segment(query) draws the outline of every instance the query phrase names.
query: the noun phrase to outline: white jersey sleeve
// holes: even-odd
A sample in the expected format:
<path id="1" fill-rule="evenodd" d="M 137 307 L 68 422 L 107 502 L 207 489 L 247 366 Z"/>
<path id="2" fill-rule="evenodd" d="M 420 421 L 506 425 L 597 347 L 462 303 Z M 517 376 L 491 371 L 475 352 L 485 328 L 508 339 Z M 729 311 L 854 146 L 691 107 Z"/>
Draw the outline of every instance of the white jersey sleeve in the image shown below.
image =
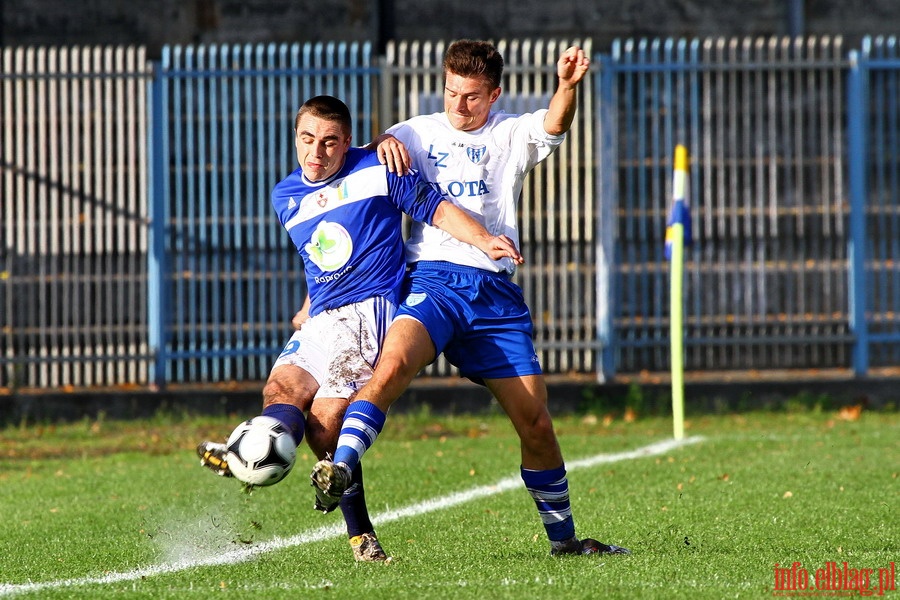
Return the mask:
<path id="1" fill-rule="evenodd" d="M 516 211 L 525 176 L 540 162 L 547 158 L 566 137 L 547 134 L 543 126 L 546 109 L 521 115 L 511 115 L 500 112 L 492 113 L 484 127 L 472 132 L 464 132 L 454 129 L 444 113 L 420 116 L 398 124 L 387 130 L 407 146 L 413 165 L 425 179 L 436 183 L 447 197 L 474 217 L 493 235 L 508 235 L 519 247 L 519 238 Z M 460 242 L 438 228 L 420 223 L 413 223 L 406 249 L 408 263 L 424 260 L 441 260 L 488 270 L 514 272 L 515 266 L 511 259 L 492 260 L 476 247 Z"/>

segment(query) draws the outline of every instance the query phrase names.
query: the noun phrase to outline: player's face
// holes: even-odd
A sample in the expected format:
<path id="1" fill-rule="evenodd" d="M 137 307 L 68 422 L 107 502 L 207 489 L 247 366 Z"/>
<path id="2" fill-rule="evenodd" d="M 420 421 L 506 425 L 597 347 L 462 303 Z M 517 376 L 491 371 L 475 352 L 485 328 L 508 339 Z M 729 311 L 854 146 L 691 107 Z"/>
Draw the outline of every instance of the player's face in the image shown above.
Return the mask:
<path id="1" fill-rule="evenodd" d="M 482 78 L 478 77 L 472 78 L 463 77 L 447 71 L 444 92 L 444 106 L 447 116 L 454 128 L 463 131 L 471 131 L 482 127 L 488 119 L 492 105 L 497 99 L 501 92 L 500 88 L 493 88 Z"/>
<path id="2" fill-rule="evenodd" d="M 345 156 L 350 146 L 350 135 L 345 133 L 340 123 L 319 118 L 305 113 L 300 119 L 296 131 L 295 142 L 298 162 L 306 178 L 312 181 L 320 181 L 332 176 L 339 171 L 344 162 Z"/>

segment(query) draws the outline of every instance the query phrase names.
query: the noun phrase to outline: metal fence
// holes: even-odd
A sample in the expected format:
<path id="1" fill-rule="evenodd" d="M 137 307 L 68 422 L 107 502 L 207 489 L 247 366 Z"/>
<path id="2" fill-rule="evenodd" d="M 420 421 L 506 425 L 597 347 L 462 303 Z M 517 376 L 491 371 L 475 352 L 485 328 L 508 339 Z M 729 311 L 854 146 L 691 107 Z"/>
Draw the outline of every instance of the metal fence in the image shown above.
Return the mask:
<path id="1" fill-rule="evenodd" d="M 690 184 L 694 239 L 685 263 L 685 369 L 846 368 L 853 340 L 848 321 L 847 215 L 844 108 L 846 61 L 840 39 L 746 39 L 650 40 L 617 44 L 601 66 L 600 105 L 610 131 L 604 132 L 601 157 L 603 240 L 612 259 L 604 272 L 611 305 L 605 326 L 609 339 L 604 365 L 607 372 L 665 371 L 669 365 L 668 267 L 663 251 L 674 145 L 685 144 L 691 155 Z"/>
<path id="2" fill-rule="evenodd" d="M 0 149 L 0 185 L 3 215 L 0 249 L 0 362 L 0 388 L 86 386 L 149 382 L 148 361 L 146 255 L 148 231 L 147 139 L 148 115 L 146 99 L 150 67 L 142 48 L 6 48 L 2 50 L 2 78 L 0 82 Z"/>
<path id="3" fill-rule="evenodd" d="M 896 362 L 900 348 L 898 263 L 900 259 L 898 57 L 895 38 L 871 38 L 849 53 L 839 38 L 622 41 L 595 59 L 592 74 L 580 90 L 578 118 L 562 148 L 529 176 L 520 204 L 523 252 L 528 262 L 516 276 L 536 319 L 536 345 L 547 373 L 597 373 L 600 377 L 668 369 L 668 284 L 663 242 L 675 143 L 685 144 L 691 152 L 691 197 L 695 239 L 686 263 L 686 369 L 853 368 L 858 374 Z M 160 61 L 148 61 L 142 48 L 6 48 L 0 78 L 0 184 L 3 212 L 0 258 L 0 389 L 94 388 L 261 381 L 289 331 L 289 321 L 304 295 L 300 261 L 268 208 L 270 187 L 295 166 L 291 129 L 294 110 L 310 95 L 329 92 L 346 100 L 355 117 L 354 140 L 362 144 L 399 119 L 440 109 L 442 41 L 390 43 L 384 57 L 372 56 L 369 44 L 342 43 L 165 47 Z M 555 87 L 554 59 L 571 42 L 591 51 L 590 40 L 500 40 L 507 65 L 500 106 L 513 113 L 545 106 Z M 427 371 L 433 375 L 450 375 L 454 370 L 441 359 Z"/>
<path id="4" fill-rule="evenodd" d="M 345 100 L 354 116 L 353 139 L 365 144 L 373 137 L 377 70 L 368 44 L 285 44 L 273 45 L 193 47 L 165 47 L 154 75 L 152 114 L 154 141 L 153 179 L 157 213 L 154 218 L 149 289 L 154 307 L 148 324 L 151 344 L 156 350 L 153 373 L 156 384 L 264 380 L 273 361 L 290 335 L 290 319 L 302 304 L 305 293 L 302 264 L 284 230 L 273 215 L 270 200 L 271 187 L 297 167 L 293 128 L 294 114 L 305 99 L 320 94 L 332 94 Z"/>

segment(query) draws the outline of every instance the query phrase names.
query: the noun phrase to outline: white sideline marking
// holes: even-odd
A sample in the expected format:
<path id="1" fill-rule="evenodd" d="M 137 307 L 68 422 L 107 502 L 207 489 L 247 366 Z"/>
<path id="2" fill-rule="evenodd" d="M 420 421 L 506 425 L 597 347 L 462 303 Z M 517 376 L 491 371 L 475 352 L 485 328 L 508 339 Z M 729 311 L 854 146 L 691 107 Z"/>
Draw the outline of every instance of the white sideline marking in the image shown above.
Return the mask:
<path id="1" fill-rule="evenodd" d="M 246 548 L 242 548 L 218 554 L 205 559 L 184 560 L 123 572 L 115 572 L 99 577 L 91 577 L 23 584 L 0 584 L 0 596 L 10 596 L 43 590 L 64 588 L 95 584 L 107 584 L 128 581 L 200 567 L 244 562 L 264 553 L 339 537 L 346 534 L 345 524 L 341 521 L 333 525 L 319 528 L 287 538 L 277 538 Z M 441 497 L 434 498 L 403 508 L 387 511 L 373 516 L 372 520 L 380 525 L 405 518 L 413 517 L 448 508 L 474 500 L 521 487 L 521 476 L 515 475 L 501 480 L 494 484 L 475 488 Z M 674 449 L 703 441 L 702 437 L 696 436 L 680 440 L 664 440 L 634 450 L 611 454 L 602 454 L 565 464 L 567 471 L 662 454 Z"/>

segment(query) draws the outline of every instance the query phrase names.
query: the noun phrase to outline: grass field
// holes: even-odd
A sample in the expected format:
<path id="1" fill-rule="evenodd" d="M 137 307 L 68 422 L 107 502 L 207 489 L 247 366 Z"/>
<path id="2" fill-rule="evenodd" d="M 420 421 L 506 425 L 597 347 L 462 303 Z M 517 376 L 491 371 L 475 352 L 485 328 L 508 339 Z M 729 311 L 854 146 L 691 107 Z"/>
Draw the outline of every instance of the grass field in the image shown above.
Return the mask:
<path id="1" fill-rule="evenodd" d="M 635 451 L 671 438 L 671 421 L 657 417 L 610 423 L 589 415 L 557 417 L 556 425 L 567 461 L 578 534 L 631 548 L 632 556 L 551 558 L 540 521 L 518 477 L 517 439 L 503 416 L 433 417 L 426 414 L 392 416 L 382 437 L 365 458 L 368 498 L 380 539 L 394 559 L 390 564 L 355 564 L 347 544 L 339 514 L 314 513 L 307 474 L 314 460 L 305 446 L 300 448 L 296 470 L 280 484 L 245 495 L 234 480 L 219 479 L 202 468 L 192 452 L 198 440 L 226 436 L 236 420 L 163 416 L 140 422 L 86 421 L 69 425 L 14 427 L 3 430 L 0 460 L 0 507 L 4 529 L 0 541 L 0 597 L 71 598 L 474 598 L 772 598 L 776 582 L 775 565 L 807 570 L 812 589 L 817 569 L 872 569 L 869 586 L 878 597 L 879 578 L 896 587 L 896 576 L 887 570 L 900 556 L 900 413 L 864 412 L 854 421 L 833 412 L 800 410 L 692 417 L 687 424 L 691 443 L 645 455 Z"/>

